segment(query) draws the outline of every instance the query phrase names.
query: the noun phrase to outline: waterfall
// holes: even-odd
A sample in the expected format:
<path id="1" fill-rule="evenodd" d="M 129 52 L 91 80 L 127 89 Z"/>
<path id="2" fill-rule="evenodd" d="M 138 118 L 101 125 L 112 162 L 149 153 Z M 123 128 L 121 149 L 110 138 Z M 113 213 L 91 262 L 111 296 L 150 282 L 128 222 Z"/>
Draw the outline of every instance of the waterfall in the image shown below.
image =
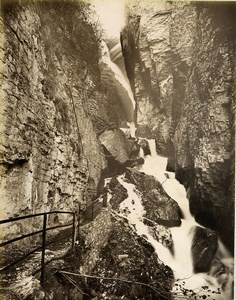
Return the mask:
<path id="1" fill-rule="evenodd" d="M 101 51 L 99 63 L 100 68 L 103 79 L 106 82 L 115 90 L 118 96 L 123 107 L 126 118 L 128 122 L 134 122 L 134 115 L 135 103 L 128 79 L 122 72 L 118 65 L 114 63 L 111 59 L 109 50 L 107 45 L 105 41 L 101 41 L 100 46 L 100 51 Z"/>
<path id="2" fill-rule="evenodd" d="M 160 260 L 167 265 L 173 270 L 176 282 L 173 288 L 173 299 L 199 299 L 232 300 L 232 283 L 233 279 L 232 266 L 232 258 L 224 247 L 220 240 L 216 256 L 224 267 L 231 270 L 226 279 L 226 273 L 213 268 L 209 274 L 205 273 L 194 274 L 191 248 L 195 227 L 201 225 L 197 224 L 189 209 L 189 202 L 187 198 L 185 188 L 175 178 L 175 174 L 171 172 L 166 172 L 167 158 L 157 155 L 156 150 L 155 140 L 148 140 L 151 154 L 145 156 L 141 148 L 140 151 L 140 156 L 144 158 L 144 163 L 139 170 L 149 175 L 153 175 L 161 184 L 165 192 L 178 203 L 183 215 L 182 223 L 180 227 L 174 227 L 170 228 L 173 241 L 173 253 L 167 248 L 160 243 L 150 234 L 148 226 L 143 223 L 143 216 L 145 213 L 140 195 L 133 184 L 126 182 L 122 176 L 118 177 L 119 182 L 125 187 L 128 193 L 128 197 L 120 204 L 120 214 L 127 219 L 138 235 L 146 238 L 149 243 L 153 246 Z M 106 34 L 106 38 L 100 43 L 100 56 L 99 65 L 102 77 L 105 81 L 107 86 L 115 90 L 123 107 L 128 126 L 130 127 L 130 136 L 135 137 L 134 113 L 135 103 L 133 95 L 125 69 L 123 57 L 120 42 L 120 32 L 124 22 L 124 1 L 103 1 L 99 0 L 95 5 L 98 14 L 103 28 Z M 126 128 L 121 129 L 126 133 Z"/>
<path id="3" fill-rule="evenodd" d="M 118 180 L 126 189 L 128 193 L 128 197 L 121 203 L 120 208 L 121 213 L 125 216 L 134 227 L 136 231 L 140 236 L 144 236 L 151 243 L 160 259 L 173 270 L 176 282 L 173 288 L 174 299 L 205 299 L 228 300 L 232 299 L 232 287 L 233 275 L 228 274 L 227 281 L 225 278 L 226 274 L 222 275 L 216 274 L 212 270 L 210 275 L 206 273 L 194 273 L 193 266 L 192 250 L 191 249 L 194 232 L 194 228 L 199 225 L 192 216 L 189 209 L 189 203 L 186 194 L 185 188 L 177 181 L 173 175 L 169 176 L 165 170 L 167 165 L 167 158 L 159 156 L 156 154 L 155 140 L 148 140 L 151 154 L 144 156 L 142 148 L 140 151 L 140 156 L 144 157 L 145 161 L 140 171 L 156 177 L 162 183 L 162 187 L 169 196 L 177 202 L 182 212 L 183 217 L 181 226 L 170 228 L 172 236 L 174 249 L 173 254 L 165 247 L 152 237 L 148 228 L 143 222 L 143 216 L 145 213 L 140 195 L 133 184 L 125 182 L 123 176 L 119 176 Z M 223 265 L 233 269 L 233 259 L 220 241 L 216 257 L 221 260 Z M 224 287 L 228 284 L 228 288 L 220 289 L 223 278 L 225 279 Z M 222 276 L 222 280 L 219 280 L 220 276 Z"/>
<path id="4" fill-rule="evenodd" d="M 125 1 L 115 0 L 112 1 L 108 0 L 92 0 L 93 5 L 96 12 L 99 17 L 100 24 L 104 32 L 104 36 L 100 44 L 99 65 L 103 80 L 109 88 L 115 90 L 118 97 L 123 108 L 129 129 L 131 137 L 135 137 L 134 113 L 135 107 L 135 101 L 126 72 L 125 65 L 120 42 L 120 32 L 125 23 Z"/>

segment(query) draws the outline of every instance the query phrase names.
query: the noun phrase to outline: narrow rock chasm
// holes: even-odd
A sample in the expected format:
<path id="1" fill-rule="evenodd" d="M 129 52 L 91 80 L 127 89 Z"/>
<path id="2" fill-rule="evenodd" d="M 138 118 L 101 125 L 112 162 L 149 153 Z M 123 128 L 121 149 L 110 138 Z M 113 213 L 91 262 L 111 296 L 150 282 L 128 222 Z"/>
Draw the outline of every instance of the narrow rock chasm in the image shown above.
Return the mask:
<path id="1" fill-rule="evenodd" d="M 49 230 L 46 239 L 66 237 L 68 239 L 46 248 L 46 284 L 40 287 L 40 253 L 36 253 L 25 262 L 3 272 L 1 296 L 5 299 L 76 299 L 180 299 L 232 299 L 234 231 L 234 173 L 235 25 L 236 7 L 234 3 L 198 3 L 142 1 L 136 2 L 105 4 L 101 1 L 89 3 L 84 1 L 3 1 L 1 15 L 1 73 L 2 93 L 0 111 L 0 133 L 1 219 L 23 216 L 50 211 L 74 211 L 77 219 L 75 245 L 71 251 L 71 230 Z M 37 217 L 1 225 L 0 235 L 3 242 L 42 229 L 42 219 Z M 37 235 L 3 247 L 1 261 L 3 268 L 21 254 L 41 244 L 41 236 Z M 191 273 L 192 280 L 186 281 L 175 274 L 184 274 L 176 259 L 189 252 L 191 256 L 185 258 L 192 263 L 184 271 Z M 71 221 L 70 216 L 54 214 L 47 218 L 47 226 L 51 227 Z M 181 230 L 185 231 L 187 238 L 178 249 L 175 241 Z M 193 287 L 194 280 L 202 286 L 198 294 Z"/>

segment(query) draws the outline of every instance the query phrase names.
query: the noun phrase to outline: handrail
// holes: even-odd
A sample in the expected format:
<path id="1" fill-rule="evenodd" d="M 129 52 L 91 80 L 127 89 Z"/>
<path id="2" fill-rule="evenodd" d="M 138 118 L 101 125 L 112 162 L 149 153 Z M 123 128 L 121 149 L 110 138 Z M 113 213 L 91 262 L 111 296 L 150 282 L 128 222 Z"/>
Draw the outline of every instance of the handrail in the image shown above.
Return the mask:
<path id="1" fill-rule="evenodd" d="M 21 236 L 7 241 L 2 243 L 0 243 L 0 247 L 1 247 L 5 246 L 14 242 L 31 236 L 36 235 L 43 232 L 43 230 L 38 230 L 40 231 L 37 231 L 24 235 Z M 59 228 L 67 227 L 73 225 L 73 222 L 68 224 L 55 226 L 54 227 L 46 228 L 46 232 L 47 231 Z"/>
<path id="2" fill-rule="evenodd" d="M 79 207 L 79 216 L 80 218 L 80 213 L 83 212 L 84 212 L 90 208 L 91 208 L 91 221 L 93 221 L 94 217 L 94 212 L 95 212 L 99 210 L 99 208 L 98 208 L 94 211 L 94 204 L 98 202 L 102 202 L 102 205 L 105 206 L 106 206 L 107 203 L 106 202 L 104 198 L 105 195 L 107 195 L 107 192 L 104 193 L 99 195 L 99 197 L 91 201 L 88 205 L 86 204 L 80 204 Z M 83 207 L 81 206 L 85 206 L 85 210 L 81 208 Z"/>
<path id="3" fill-rule="evenodd" d="M 39 247 L 35 248 L 29 252 L 25 254 L 24 255 L 8 265 L 0 268 L 0 271 L 3 271 L 13 266 L 22 260 L 23 260 L 27 257 L 36 252 L 42 249 L 42 246 L 37 246 Z M 56 242 L 58 242 L 62 240 L 67 238 L 67 236 L 65 237 L 60 238 L 55 241 L 54 240 L 46 243 L 46 246 L 50 245 Z"/>
<path id="4" fill-rule="evenodd" d="M 50 230 L 71 226 L 73 226 L 72 229 L 72 249 L 73 251 L 75 246 L 76 232 L 76 214 L 75 212 L 67 211 L 49 211 L 51 212 L 46 212 L 33 214 L 24 216 L 14 217 L 8 219 L 0 220 L 0 224 L 4 224 L 17 221 L 40 216 L 43 216 L 43 229 L 26 234 L 1 243 L 0 247 L 3 247 L 10 244 L 15 242 L 26 238 L 32 236 L 42 233 L 42 245 L 31 251 L 23 256 L 24 257 L 19 258 L 13 262 L 8 265 L 1 268 L 0 267 L 0 271 L 6 270 L 8 268 L 14 265 L 31 254 L 32 254 L 41 249 L 42 250 L 41 265 L 41 272 L 40 281 L 42 286 L 44 284 L 45 264 L 45 251 L 46 245 L 52 244 L 53 243 L 57 241 L 46 243 L 46 232 Z M 47 216 L 53 214 L 71 214 L 73 217 L 73 221 L 70 223 L 62 225 L 59 225 L 47 228 Z"/>
<path id="5" fill-rule="evenodd" d="M 54 210 L 56 211 L 45 212 L 28 215 L 8 218 L 9 219 L 0 220 L 0 225 L 12 222 L 17 222 L 17 221 L 36 217 L 43 216 L 43 228 L 40 230 L 32 232 L 25 234 L 4 242 L 0 243 L 0 248 L 8 245 L 15 242 L 38 234 L 42 234 L 42 244 L 38 247 L 25 254 L 8 265 L 0 268 L 0 272 L 5 270 L 13 266 L 30 255 L 34 253 L 39 250 L 43 251 L 42 252 L 41 263 L 41 271 L 40 282 L 42 286 L 44 284 L 45 264 L 45 247 L 57 241 L 46 242 L 46 232 L 54 229 L 72 226 L 72 251 L 75 247 L 75 243 L 77 232 L 79 236 L 81 214 L 84 210 L 82 208 L 83 204 L 79 204 L 78 219 L 77 221 L 76 212 L 68 211 L 60 211 Z M 71 214 L 73 217 L 73 221 L 70 223 L 62 225 L 59 225 L 47 228 L 47 216 L 53 214 Z M 94 204 L 99 201 L 103 202 L 103 206 L 106 206 L 106 202 L 104 196 L 108 193 L 106 192 L 102 194 L 88 205 L 85 205 L 85 210 L 92 208 L 91 209 L 91 219 L 94 220 L 94 214 L 99 208 L 94 209 Z M 58 241 L 68 237 L 64 237 L 56 240 Z M 76 227 L 76 223 L 78 223 L 78 228 Z"/>
<path id="6" fill-rule="evenodd" d="M 21 220 L 23 219 L 35 217 L 45 215 L 57 213 L 66 214 L 74 214 L 74 212 L 66 211 L 49 211 L 51 212 L 38 213 L 24 216 L 14 217 L 2 220 L 0 220 L 0 224 L 2 224 L 15 221 Z"/>

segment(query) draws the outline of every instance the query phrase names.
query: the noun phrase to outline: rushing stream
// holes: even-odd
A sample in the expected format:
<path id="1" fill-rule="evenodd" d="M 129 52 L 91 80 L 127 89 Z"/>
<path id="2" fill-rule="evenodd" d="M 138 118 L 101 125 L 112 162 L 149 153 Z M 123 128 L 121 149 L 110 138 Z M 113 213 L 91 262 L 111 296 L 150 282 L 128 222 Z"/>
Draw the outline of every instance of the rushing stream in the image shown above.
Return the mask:
<path id="1" fill-rule="evenodd" d="M 170 228 L 172 236 L 174 248 L 173 254 L 153 237 L 150 232 L 148 226 L 143 223 L 143 218 L 145 211 L 142 204 L 142 200 L 140 194 L 136 189 L 134 185 L 125 181 L 123 175 L 118 178 L 120 183 L 125 187 L 128 192 L 128 198 L 123 201 L 120 206 L 120 210 L 134 227 L 138 235 L 145 236 L 148 242 L 152 244 L 160 260 L 167 265 L 173 270 L 176 281 L 173 287 L 173 291 L 174 299 L 207 299 L 228 300 L 232 299 L 231 290 L 232 279 L 225 269 L 225 276 L 228 276 L 229 289 L 221 289 L 220 280 L 206 273 L 194 273 L 192 253 L 191 249 L 193 236 L 195 227 L 200 225 L 196 223 L 189 210 L 189 203 L 187 198 L 185 189 L 174 177 L 174 173 L 166 172 L 167 158 L 156 155 L 155 140 L 148 140 L 151 154 L 144 157 L 145 161 L 139 171 L 155 176 L 159 182 L 161 182 L 163 188 L 168 195 L 177 202 L 182 212 L 183 217 L 181 226 Z M 232 264 L 232 259 L 223 245 L 219 241 L 219 246 L 217 254 L 222 260 L 226 260 Z M 223 276 L 223 269 L 220 275 Z M 143 153 L 141 149 L 141 157 Z"/>
<path id="2" fill-rule="evenodd" d="M 156 152 L 155 140 L 148 140 L 151 154 L 145 156 L 141 148 L 139 156 L 144 158 L 144 163 L 138 171 L 154 176 L 161 183 L 164 190 L 169 196 L 177 202 L 181 210 L 183 218 L 181 226 L 170 228 L 173 241 L 173 250 L 172 252 L 167 248 L 156 240 L 149 231 L 149 227 L 143 223 L 143 217 L 145 213 L 141 196 L 133 184 L 126 182 L 123 175 L 118 177 L 119 182 L 125 187 L 128 193 L 128 197 L 120 205 L 120 211 L 122 215 L 126 217 L 133 226 L 138 235 L 146 238 L 149 243 L 153 246 L 160 260 L 167 265 L 173 270 L 176 282 L 173 287 L 173 291 L 174 299 L 204 299 L 229 300 L 233 299 L 232 293 L 233 275 L 233 260 L 228 252 L 220 242 L 217 250 L 216 257 L 222 266 L 220 270 L 212 268 L 208 273 L 194 273 L 193 266 L 192 250 L 191 250 L 195 227 L 202 225 L 197 224 L 189 209 L 189 202 L 187 198 L 185 188 L 175 178 L 175 174 L 171 172 L 166 172 L 167 158 L 158 156 Z M 107 36 L 106 41 L 102 41 L 100 47 L 100 60 L 99 64 L 102 75 L 108 85 L 112 85 L 118 96 L 123 107 L 125 116 L 130 129 L 130 134 L 133 138 L 135 135 L 134 116 L 135 102 L 125 70 L 120 41 L 120 31 L 124 23 L 124 6 L 122 1 L 116 1 L 112 2 L 106 1 L 94 1 L 96 10 L 100 18 L 101 24 Z M 109 14 L 104 13 L 109 10 Z"/>

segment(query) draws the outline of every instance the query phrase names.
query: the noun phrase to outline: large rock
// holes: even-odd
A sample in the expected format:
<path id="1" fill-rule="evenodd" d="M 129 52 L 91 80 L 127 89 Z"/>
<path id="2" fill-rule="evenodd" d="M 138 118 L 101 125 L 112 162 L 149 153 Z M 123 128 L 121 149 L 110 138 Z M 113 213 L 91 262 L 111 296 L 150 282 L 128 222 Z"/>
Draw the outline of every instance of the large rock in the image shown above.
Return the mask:
<path id="1" fill-rule="evenodd" d="M 122 164 L 124 164 L 129 158 L 132 152 L 132 149 L 126 138 L 124 133 L 120 130 L 114 130 L 116 131 L 108 130 L 102 133 L 99 137 L 101 143 L 114 158 L 117 161 Z"/>
<path id="2" fill-rule="evenodd" d="M 171 227 L 172 226 L 179 226 L 181 223 L 181 215 L 182 217 L 181 211 L 176 201 L 169 197 L 163 189 L 160 183 L 154 176 L 148 175 L 137 170 L 130 168 L 126 168 L 125 178 L 136 186 L 138 190 L 142 193 L 142 201 L 144 208 L 146 212 L 146 217 L 152 220 L 157 223 L 162 225 Z"/>
<path id="3" fill-rule="evenodd" d="M 84 233 L 85 243 L 85 249 L 81 260 L 82 264 L 81 269 L 84 273 L 91 273 L 96 276 L 120 278 L 120 281 L 96 280 L 89 280 L 88 285 L 96 291 L 97 295 L 105 292 L 109 300 L 116 294 L 117 299 L 170 299 L 169 291 L 173 277 L 171 270 L 160 262 L 152 246 L 146 244 L 146 240 L 136 235 L 128 224 L 118 217 L 105 210 L 94 220 L 93 224 L 88 225 Z M 155 291 L 144 285 L 130 284 L 130 281 L 135 282 L 140 282 L 155 287 Z"/>
<path id="4" fill-rule="evenodd" d="M 133 66 L 128 66 L 132 71 L 131 76 L 134 76 L 134 92 L 136 97 L 137 107 L 137 135 L 146 138 L 158 138 L 158 145 L 157 149 L 159 153 L 166 154 L 170 147 L 171 142 L 170 135 L 172 125 L 171 119 L 173 96 L 173 78 L 171 62 L 172 56 L 170 41 L 170 29 L 172 17 L 171 5 L 168 3 L 159 3 L 152 1 L 148 3 L 140 3 L 132 8 L 128 25 L 131 32 L 127 29 L 123 32 L 122 36 L 124 48 L 124 55 L 133 62 Z M 131 56 L 136 52 L 135 60 Z M 140 25 L 138 29 L 138 25 L 140 19 Z"/>
<path id="5" fill-rule="evenodd" d="M 132 168 L 142 166 L 140 165 L 144 164 L 145 161 L 144 158 L 140 157 L 139 158 L 127 160 L 126 164 L 125 162 L 125 167 L 130 167 Z"/>
<path id="6" fill-rule="evenodd" d="M 145 139 L 139 139 L 138 143 L 139 143 L 140 146 L 143 150 L 144 155 L 149 155 L 151 154 L 149 145 L 147 140 Z"/>
<path id="7" fill-rule="evenodd" d="M 119 181 L 114 177 L 113 177 L 110 182 L 109 185 L 109 190 L 111 195 L 112 195 L 110 200 L 109 202 L 112 208 L 114 209 L 118 209 L 121 202 L 127 198 L 128 196 L 127 190 L 123 187 L 123 185 L 119 183 Z"/>
<path id="8" fill-rule="evenodd" d="M 156 179 L 155 177 L 150 175 L 146 175 L 146 174 L 137 170 L 130 168 L 127 167 L 126 169 L 125 178 L 129 180 L 131 183 L 135 184 L 137 188 L 141 191 L 147 191 L 151 189 L 153 189 L 157 187 L 160 187 L 161 185 Z"/>
<path id="9" fill-rule="evenodd" d="M 153 189 L 144 195 L 142 203 L 146 212 L 145 216 L 149 219 L 150 219 L 161 225 L 167 226 L 170 227 L 175 226 L 179 226 L 181 223 L 181 211 L 177 203 L 177 202 L 172 199 L 161 189 Z"/>
<path id="10" fill-rule="evenodd" d="M 224 259 L 215 258 L 212 263 L 209 273 L 209 275 L 214 277 L 217 278 L 218 283 L 221 287 L 225 294 L 225 299 L 231 299 L 233 298 L 234 288 L 234 258 L 230 257 L 228 258 L 222 258 Z"/>
<path id="11" fill-rule="evenodd" d="M 218 245 L 218 236 L 216 232 L 207 228 L 204 228 L 197 226 L 194 231 L 194 234 L 192 244 L 192 251 L 194 270 L 196 272 L 208 272 L 212 261 L 215 255 Z"/>

